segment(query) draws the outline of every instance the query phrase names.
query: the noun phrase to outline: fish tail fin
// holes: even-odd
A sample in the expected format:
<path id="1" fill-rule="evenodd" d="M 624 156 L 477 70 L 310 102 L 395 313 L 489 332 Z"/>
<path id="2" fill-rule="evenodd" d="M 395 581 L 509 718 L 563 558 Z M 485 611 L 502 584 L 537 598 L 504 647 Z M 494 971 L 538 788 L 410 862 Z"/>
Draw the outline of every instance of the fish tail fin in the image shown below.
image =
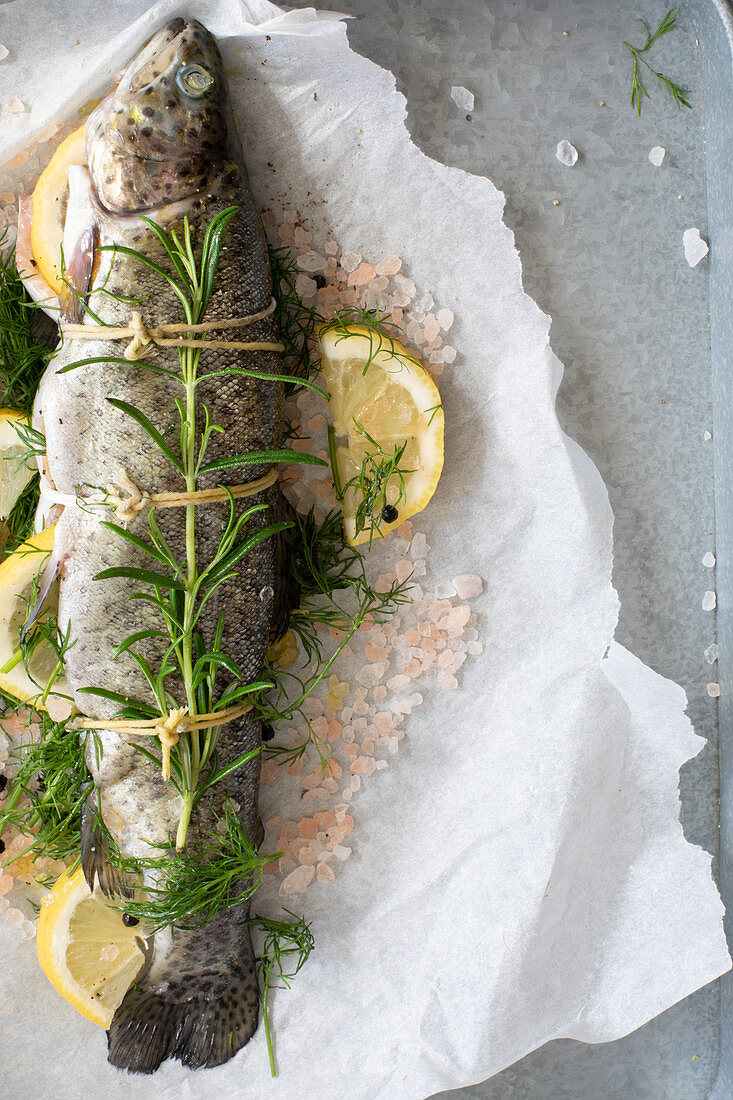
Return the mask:
<path id="1" fill-rule="evenodd" d="M 259 1014 L 259 1005 L 254 958 L 250 947 L 249 955 L 228 963 L 226 970 L 213 979 L 210 972 L 172 977 L 168 980 L 146 981 L 145 976 L 133 984 L 114 1015 L 108 1034 L 108 1060 L 113 1065 L 135 1073 L 150 1074 L 156 1071 L 165 1059 L 176 1058 L 189 1068 L 211 1068 L 227 1062 L 247 1043 L 257 1029 Z"/>

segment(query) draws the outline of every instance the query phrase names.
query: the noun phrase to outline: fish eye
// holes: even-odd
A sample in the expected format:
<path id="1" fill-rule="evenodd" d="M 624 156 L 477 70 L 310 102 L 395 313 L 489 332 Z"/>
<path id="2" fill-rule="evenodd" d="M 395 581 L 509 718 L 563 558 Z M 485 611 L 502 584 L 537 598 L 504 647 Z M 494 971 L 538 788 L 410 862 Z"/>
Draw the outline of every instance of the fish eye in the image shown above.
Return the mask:
<path id="1" fill-rule="evenodd" d="M 178 86 L 188 97 L 202 98 L 214 84 L 214 78 L 208 71 L 198 64 L 189 64 L 178 70 L 175 80 Z"/>

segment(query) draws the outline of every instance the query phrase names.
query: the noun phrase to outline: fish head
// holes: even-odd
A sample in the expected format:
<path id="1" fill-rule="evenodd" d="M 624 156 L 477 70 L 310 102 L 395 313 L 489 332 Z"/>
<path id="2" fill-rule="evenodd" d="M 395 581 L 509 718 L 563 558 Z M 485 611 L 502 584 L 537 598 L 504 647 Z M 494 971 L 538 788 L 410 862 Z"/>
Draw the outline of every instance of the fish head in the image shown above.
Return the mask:
<path id="1" fill-rule="evenodd" d="M 232 159 L 238 160 L 236 141 L 222 59 L 215 39 L 198 21 L 177 18 L 159 30 L 127 65 L 116 88 L 96 107 L 86 123 L 86 143 L 89 168 L 98 199 L 107 210 L 121 214 L 137 212 L 179 201 L 208 189 Z"/>

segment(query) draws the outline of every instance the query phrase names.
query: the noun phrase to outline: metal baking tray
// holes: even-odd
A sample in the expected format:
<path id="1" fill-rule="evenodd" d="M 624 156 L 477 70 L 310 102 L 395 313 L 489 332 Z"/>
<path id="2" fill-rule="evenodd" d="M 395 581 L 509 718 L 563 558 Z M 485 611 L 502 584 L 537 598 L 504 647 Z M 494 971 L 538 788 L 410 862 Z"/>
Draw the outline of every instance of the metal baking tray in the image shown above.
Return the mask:
<path id="1" fill-rule="evenodd" d="M 707 747 L 680 772 L 681 819 L 687 839 L 711 852 L 725 901 L 733 899 L 733 426 L 729 424 L 733 402 L 733 111 L 733 11 L 726 0 L 687 0 L 674 31 L 653 47 L 660 69 L 690 91 L 694 110 L 679 110 L 652 77 L 640 119 L 630 107 L 631 60 L 623 40 L 644 42 L 639 16 L 655 28 L 670 5 L 666 0 L 640 0 L 633 4 L 592 0 L 322 0 L 318 6 L 351 13 L 348 36 L 354 49 L 394 72 L 408 103 L 408 128 L 419 147 L 433 158 L 491 178 L 506 194 L 505 220 L 516 236 L 527 291 L 552 318 L 551 343 L 566 370 L 557 405 L 562 424 L 593 458 L 606 481 L 615 515 L 614 581 L 622 600 L 617 638 L 657 671 L 683 685 L 688 695 L 690 716 Z M 556 1039 L 486 1082 L 440 1095 L 469 1100 L 692 1100 L 733 1098 L 733 979 L 729 976 L 700 990 L 624 1039 L 598 1046 Z M 691 270 L 683 258 L 682 233 L 694 225 L 711 244 L 710 257 Z M 477 96 L 470 120 L 450 99 L 451 85 L 465 85 Z M 579 149 L 581 158 L 572 170 L 556 162 L 555 145 L 565 137 Z M 717 588 L 718 613 L 702 610 L 704 591 Z M 667 150 L 662 167 L 652 166 L 647 153 L 658 144 Z M 718 557 L 715 571 L 700 564 L 707 550 Z M 717 640 L 718 663 L 709 663 L 703 652 Z M 720 700 L 708 694 L 708 683 L 720 683 Z"/>

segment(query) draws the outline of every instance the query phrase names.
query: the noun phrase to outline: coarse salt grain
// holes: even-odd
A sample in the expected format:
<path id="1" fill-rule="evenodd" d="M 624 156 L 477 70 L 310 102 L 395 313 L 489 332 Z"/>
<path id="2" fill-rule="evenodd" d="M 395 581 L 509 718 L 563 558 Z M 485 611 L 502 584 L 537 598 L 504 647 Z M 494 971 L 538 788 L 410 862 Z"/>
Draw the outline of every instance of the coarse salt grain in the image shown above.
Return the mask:
<path id="1" fill-rule="evenodd" d="M 313 879 L 315 874 L 315 868 L 312 866 L 300 866 L 290 873 L 283 881 L 280 886 L 279 891 L 280 896 L 286 897 L 305 892 L 308 886 Z"/>
<path id="2" fill-rule="evenodd" d="M 443 308 L 438 311 L 436 315 L 438 323 L 442 331 L 447 332 L 453 324 L 454 318 L 454 313 L 449 309 Z"/>
<path id="3" fill-rule="evenodd" d="M 0 61 L 4 60 L 8 57 L 10 52 L 6 46 L 0 43 Z"/>
<path id="4" fill-rule="evenodd" d="M 7 101 L 4 105 L 3 109 L 7 112 L 13 114 L 19 114 L 26 111 L 26 105 L 16 96 Z"/>
<path id="5" fill-rule="evenodd" d="M 333 240 L 330 240 L 325 243 L 324 250 L 326 254 L 333 257 L 337 255 L 338 251 L 338 246 L 337 242 Z"/>
<path id="6" fill-rule="evenodd" d="M 297 295 L 302 298 L 307 298 L 315 295 L 318 289 L 316 282 L 305 274 L 301 273 L 296 277 L 295 287 Z"/>
<path id="7" fill-rule="evenodd" d="M 319 862 L 316 871 L 316 877 L 319 882 L 323 884 L 327 884 L 335 880 L 335 875 L 332 869 L 325 862 Z"/>
<path id="8" fill-rule="evenodd" d="M 395 254 L 388 254 L 381 259 L 375 266 L 376 275 L 393 275 L 398 273 L 402 266 L 402 259 Z"/>
<path id="9" fill-rule="evenodd" d="M 352 853 L 352 849 L 348 847 L 340 845 L 336 845 L 333 849 L 333 854 L 338 860 L 345 861 Z"/>
<path id="10" fill-rule="evenodd" d="M 720 696 L 720 687 L 718 683 L 707 683 L 707 692 L 710 697 L 716 698 Z"/>
<path id="11" fill-rule="evenodd" d="M 657 167 L 661 167 L 666 154 L 666 148 L 659 146 L 654 146 L 650 151 L 648 157 L 651 164 Z"/>
<path id="12" fill-rule="evenodd" d="M 355 270 L 360 264 L 363 256 L 350 250 L 347 250 L 341 254 L 340 261 L 341 266 L 347 274 Z"/>
<path id="13" fill-rule="evenodd" d="M 469 599 L 479 595 L 483 590 L 483 581 L 478 575 L 472 574 L 462 574 L 453 578 L 453 584 L 455 591 L 459 598 L 464 599 Z"/>
<path id="14" fill-rule="evenodd" d="M 13 887 L 13 879 L 11 875 L 7 873 L 0 874 L 0 896 L 9 893 Z"/>
<path id="15" fill-rule="evenodd" d="M 5 921 L 10 925 L 17 927 L 21 927 L 25 921 L 25 917 L 21 910 L 14 908 L 10 908 L 5 911 L 4 917 Z"/>
<path id="16" fill-rule="evenodd" d="M 375 276 L 375 270 L 373 266 L 367 262 L 363 262 L 348 274 L 347 285 L 351 287 L 363 286 L 371 282 Z"/>
<path id="17" fill-rule="evenodd" d="M 428 343 L 432 342 L 438 335 L 440 331 L 440 325 L 435 316 L 432 312 L 427 314 L 423 328 L 425 338 Z"/>
<path id="18" fill-rule="evenodd" d="M 299 249 L 307 246 L 312 242 L 312 233 L 304 229 L 300 226 L 296 226 L 293 235 L 295 244 Z"/>
<path id="19" fill-rule="evenodd" d="M 455 361 L 457 354 L 457 350 L 453 347 L 449 345 L 445 345 L 442 350 L 442 356 L 444 363 L 449 365 Z"/>
<path id="20" fill-rule="evenodd" d="M 702 558 L 702 565 L 706 568 L 711 568 L 715 566 L 716 561 L 715 557 L 712 552 L 708 551 Z"/>
<path id="21" fill-rule="evenodd" d="M 714 663 L 718 659 L 719 653 L 719 647 L 717 643 L 713 643 L 703 651 L 706 661 L 710 664 Z"/>
<path id="22" fill-rule="evenodd" d="M 705 611 L 710 611 L 716 608 L 716 592 L 709 590 L 705 592 L 702 601 L 702 609 Z"/>
<path id="23" fill-rule="evenodd" d="M 461 110 L 469 112 L 474 111 L 475 101 L 474 94 L 464 86 L 452 86 L 450 91 L 451 97 L 454 102 Z"/>
<path id="24" fill-rule="evenodd" d="M 302 270 L 314 273 L 321 272 L 324 268 L 326 263 L 326 259 L 314 250 L 310 250 L 298 255 L 296 262 L 298 267 Z"/>
<path id="25" fill-rule="evenodd" d="M 709 248 L 706 242 L 702 239 L 698 228 L 693 227 L 686 230 L 683 234 L 683 245 L 685 258 L 688 264 L 691 268 L 695 267 L 709 252 Z"/>

